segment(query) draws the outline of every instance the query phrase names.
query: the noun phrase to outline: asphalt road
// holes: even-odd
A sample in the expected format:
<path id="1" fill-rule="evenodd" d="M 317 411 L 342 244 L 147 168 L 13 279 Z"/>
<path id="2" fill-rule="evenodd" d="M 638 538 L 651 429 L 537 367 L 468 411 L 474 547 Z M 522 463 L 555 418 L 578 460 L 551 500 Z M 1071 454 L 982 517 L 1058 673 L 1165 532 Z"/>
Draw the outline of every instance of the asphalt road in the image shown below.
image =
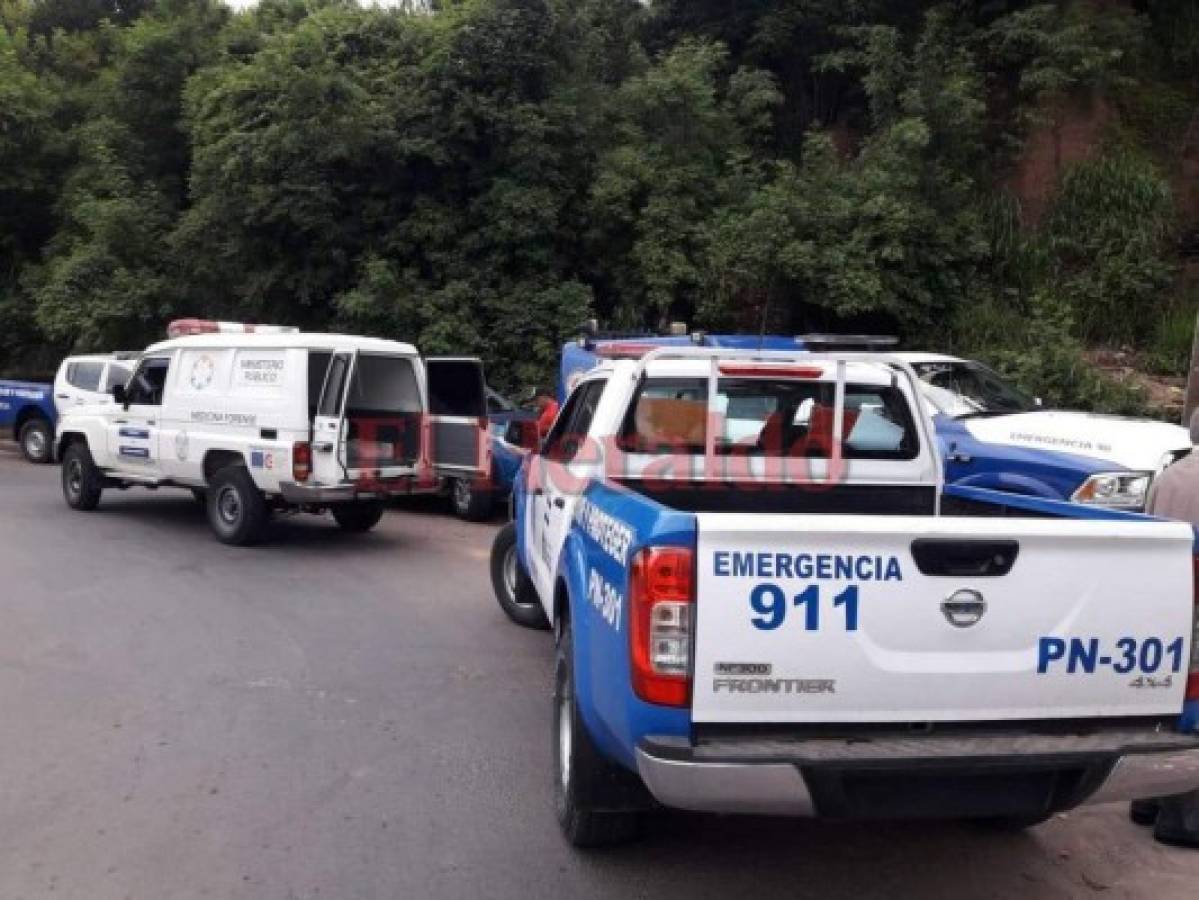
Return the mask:
<path id="1" fill-rule="evenodd" d="M 841 824 L 663 814 L 654 818 L 643 843 L 606 852 L 576 853 L 560 839 L 551 811 L 549 713 L 551 646 L 548 636 L 509 625 L 491 599 L 486 564 L 492 526 L 460 523 L 425 506 L 390 513 L 377 531 L 364 537 L 343 536 L 330 521 L 301 516 L 276 522 L 266 545 L 243 551 L 215 544 L 189 494 L 111 491 L 95 514 L 72 513 L 60 498 L 57 468 L 29 466 L 0 444 L 0 900 L 23 898 L 520 898 L 945 897 L 1193 897 L 1199 894 L 1199 852 L 1160 847 L 1115 804 L 1071 813 L 1025 834 L 997 834 L 964 824 Z"/>

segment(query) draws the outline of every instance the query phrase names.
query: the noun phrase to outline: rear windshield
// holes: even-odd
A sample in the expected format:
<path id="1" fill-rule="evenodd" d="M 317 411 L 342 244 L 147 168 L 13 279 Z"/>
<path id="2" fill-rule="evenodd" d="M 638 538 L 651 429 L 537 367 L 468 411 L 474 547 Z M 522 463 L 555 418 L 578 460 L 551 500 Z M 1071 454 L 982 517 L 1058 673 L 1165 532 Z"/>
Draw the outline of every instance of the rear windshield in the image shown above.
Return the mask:
<path id="1" fill-rule="evenodd" d="M 835 385 L 830 382 L 795 379 L 749 378 L 718 379 L 714 406 L 715 450 L 720 455 L 744 454 L 771 457 L 829 458 L 832 448 Z M 640 388 L 622 429 L 622 446 L 629 452 L 703 454 L 707 436 L 708 403 L 706 379 L 646 379 Z M 845 458 L 870 459 L 913 459 L 920 448 L 915 426 L 903 393 L 895 386 L 846 384 L 842 453 Z"/>
<path id="2" fill-rule="evenodd" d="M 418 384 L 411 359 L 401 357 L 381 356 L 360 354 L 357 360 L 346 404 L 346 415 L 421 412 L 421 404 Z"/>

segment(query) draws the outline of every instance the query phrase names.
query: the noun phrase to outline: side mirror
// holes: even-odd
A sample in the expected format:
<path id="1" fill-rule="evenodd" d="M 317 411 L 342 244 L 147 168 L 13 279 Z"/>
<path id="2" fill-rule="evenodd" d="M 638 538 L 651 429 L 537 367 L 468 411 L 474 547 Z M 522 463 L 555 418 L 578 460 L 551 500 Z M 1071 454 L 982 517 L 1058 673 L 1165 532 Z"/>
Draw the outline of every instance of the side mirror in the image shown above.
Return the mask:
<path id="1" fill-rule="evenodd" d="M 127 402 L 126 388 L 124 384 L 116 384 L 112 386 L 111 391 L 112 396 L 115 402 L 120 405 L 125 405 Z"/>
<path id="2" fill-rule="evenodd" d="M 539 438 L 535 421 L 525 420 L 514 420 L 509 422 L 505 430 L 504 439 L 507 443 L 529 450 L 536 450 L 539 446 Z"/>

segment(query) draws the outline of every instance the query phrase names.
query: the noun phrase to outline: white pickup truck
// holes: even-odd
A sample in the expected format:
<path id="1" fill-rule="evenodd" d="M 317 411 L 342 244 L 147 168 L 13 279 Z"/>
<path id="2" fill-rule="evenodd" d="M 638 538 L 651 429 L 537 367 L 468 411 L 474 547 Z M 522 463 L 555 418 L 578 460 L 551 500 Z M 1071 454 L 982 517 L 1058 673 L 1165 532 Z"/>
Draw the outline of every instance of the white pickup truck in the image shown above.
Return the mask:
<path id="1" fill-rule="evenodd" d="M 514 488 L 514 521 L 497 536 L 492 577 L 502 608 L 521 625 L 552 626 L 557 646 L 553 721 L 556 813 L 568 839 L 581 846 L 634 836 L 641 812 L 658 804 L 686 809 L 828 817 L 968 817 L 1026 826 L 1077 804 L 1168 794 L 1199 787 L 1199 661 L 1196 657 L 1195 532 L 1188 526 L 1134 514 L 971 488 L 943 487 L 937 440 L 911 366 L 893 355 L 668 348 L 603 364 L 578 381 L 539 453 L 528 459 Z"/>

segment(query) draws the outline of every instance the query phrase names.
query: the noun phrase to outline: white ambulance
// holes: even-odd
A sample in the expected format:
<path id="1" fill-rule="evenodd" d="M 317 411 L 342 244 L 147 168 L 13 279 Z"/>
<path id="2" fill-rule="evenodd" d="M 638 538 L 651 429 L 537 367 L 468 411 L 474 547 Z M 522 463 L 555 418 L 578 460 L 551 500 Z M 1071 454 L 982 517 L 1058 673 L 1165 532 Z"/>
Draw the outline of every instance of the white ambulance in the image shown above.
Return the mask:
<path id="1" fill-rule="evenodd" d="M 184 320 L 171 325 L 171 338 L 144 351 L 127 385 L 113 386 L 113 401 L 70 407 L 58 422 L 56 445 L 65 500 L 73 509 L 95 510 L 105 488 L 186 487 L 205 503 L 211 528 L 221 542 L 243 545 L 256 541 L 273 509 L 330 512 L 343 529 L 364 533 L 380 521 L 387 496 L 435 489 L 438 478 L 482 475 L 488 468 L 485 388 L 481 362 L 468 358 L 422 359 L 413 345 L 375 338 L 300 332 L 291 328 Z"/>

